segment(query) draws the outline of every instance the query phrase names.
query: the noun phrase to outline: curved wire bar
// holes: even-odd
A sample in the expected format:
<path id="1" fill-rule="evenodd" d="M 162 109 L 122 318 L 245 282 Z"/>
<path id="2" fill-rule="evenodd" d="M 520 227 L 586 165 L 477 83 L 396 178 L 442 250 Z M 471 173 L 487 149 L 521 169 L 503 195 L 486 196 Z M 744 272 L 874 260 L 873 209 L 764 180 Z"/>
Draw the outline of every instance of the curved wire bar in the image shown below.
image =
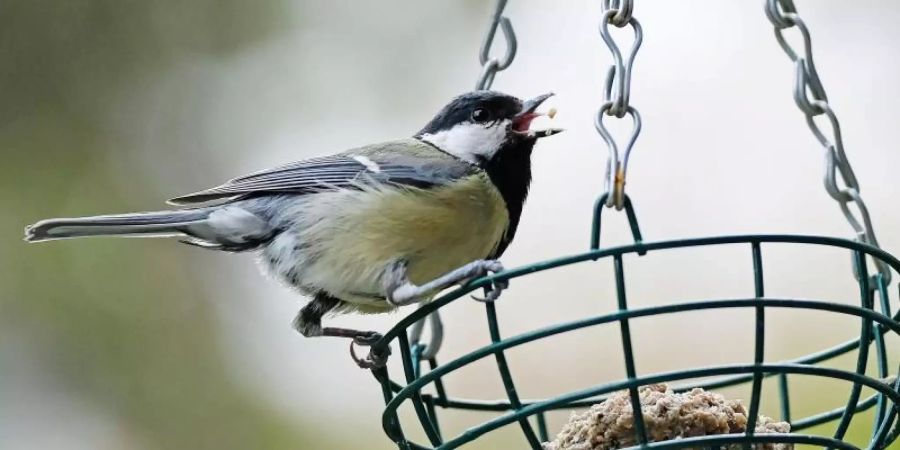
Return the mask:
<path id="1" fill-rule="evenodd" d="M 633 244 L 594 250 L 583 253 L 562 257 L 511 269 L 474 280 L 462 287 L 451 291 L 428 303 L 402 319 L 371 347 L 377 351 L 382 351 L 405 330 L 415 322 L 428 314 L 469 293 L 490 285 L 497 281 L 509 280 L 523 276 L 573 264 L 597 260 L 615 255 L 636 254 L 645 254 L 652 251 L 690 247 L 736 244 L 758 242 L 762 244 L 770 243 L 823 245 L 842 248 L 853 251 L 858 251 L 886 263 L 894 270 L 900 272 L 900 260 L 883 250 L 867 244 L 842 238 L 810 235 L 767 234 L 769 235 L 737 235 L 695 238 L 650 242 L 640 242 Z"/>
<path id="2" fill-rule="evenodd" d="M 450 450 L 472 441 L 489 432 L 524 418 L 585 398 L 646 385 L 686 379 L 737 373 L 752 373 L 754 370 L 816 376 L 845 380 L 864 385 L 887 397 L 896 404 L 900 404 L 900 392 L 895 391 L 890 385 L 854 372 L 831 368 L 789 364 L 763 364 L 761 365 L 735 365 L 707 367 L 655 374 L 605 384 L 582 390 L 569 393 L 528 405 L 468 429 L 455 438 L 444 442 L 439 448 L 443 450 Z M 740 438 L 747 439 L 761 438 L 769 435 L 756 435 L 750 437 L 741 433 Z M 385 415 L 390 409 L 393 414 L 399 403 L 393 404 L 389 403 Z M 704 436 L 714 440 L 717 436 Z M 827 442 L 842 442 L 835 439 Z"/>
<path id="3" fill-rule="evenodd" d="M 480 348 L 458 358 L 443 364 L 414 380 L 398 392 L 395 398 L 395 403 L 402 401 L 408 396 L 437 379 L 484 357 L 540 339 L 589 327 L 615 322 L 620 320 L 698 310 L 764 306 L 775 307 L 820 310 L 852 315 L 876 321 L 900 335 L 900 322 L 860 307 L 817 301 L 790 299 L 754 298 L 681 303 L 636 309 L 622 310 L 612 313 L 564 323 L 521 334 Z"/>
<path id="4" fill-rule="evenodd" d="M 392 428 L 396 418 L 396 410 L 407 398 L 420 392 L 422 388 L 439 378 L 474 361 L 532 341 L 553 335 L 586 327 L 609 323 L 626 318 L 644 317 L 676 312 L 731 307 L 755 307 L 760 306 L 814 309 L 854 315 L 877 322 L 885 329 L 900 334 L 900 321 L 890 319 L 870 310 L 860 307 L 822 302 L 787 299 L 755 299 L 718 300 L 699 303 L 695 302 L 628 310 L 559 325 L 512 337 L 500 342 L 484 347 L 437 367 L 404 387 L 397 386 L 399 390 L 389 401 L 383 417 L 385 429 Z M 797 422 L 798 426 L 804 421 L 810 421 L 804 427 L 822 423 L 823 419 L 831 420 L 845 413 L 846 408 L 840 408 L 831 412 L 826 416 L 807 418 Z M 743 368 L 735 373 L 752 373 L 758 371 L 770 373 L 786 373 L 785 371 L 772 372 L 770 365 L 762 364 L 735 367 Z M 566 402 L 555 405 L 559 408 L 590 405 L 600 400 L 595 395 L 607 394 L 612 391 L 603 391 L 596 394 L 585 403 L 577 405 L 573 402 Z M 503 408 L 524 410 L 535 405 L 548 404 L 547 400 L 520 402 L 519 407 Z M 833 351 L 820 353 L 799 361 L 816 362 L 823 360 L 825 355 L 839 353 Z M 672 380 L 716 375 L 716 373 L 686 376 L 682 375 L 691 371 L 675 372 Z M 853 349 L 858 343 L 853 342 L 836 347 L 831 350 Z M 806 367 L 813 369 L 819 369 L 804 364 L 790 363 L 784 366 Z M 856 407 L 871 407 L 875 402 L 865 401 Z M 660 380 L 645 381 L 630 387 L 634 387 L 662 381 Z M 493 410 L 502 410 L 496 407 L 478 409 Z M 860 376 L 871 382 L 878 382 L 874 379 Z M 862 385 L 867 384 L 858 380 L 852 380 Z M 859 375 L 854 372 L 845 372 L 854 375 Z M 733 373 L 725 371 L 721 374 Z M 900 399 L 900 394 L 894 393 Z M 440 448 L 454 448 L 441 446 Z"/>
<path id="5" fill-rule="evenodd" d="M 505 400 L 479 400 L 448 397 L 443 390 L 441 379 L 437 378 L 433 381 L 436 385 L 437 397 L 432 397 L 430 393 L 421 395 L 434 398 L 436 405 L 447 408 L 457 408 L 481 411 L 506 411 L 514 408 L 510 402 Z M 816 364 L 845 354 L 859 345 L 860 339 L 855 339 L 837 345 L 831 348 L 795 359 L 783 361 L 790 364 Z M 695 388 L 700 388 L 708 390 L 733 386 L 745 383 L 753 379 L 752 375 L 738 375 L 721 377 L 710 381 L 680 386 L 673 386 L 673 391 L 679 393 L 687 392 Z M 792 423 L 793 428 L 800 429 L 820 424 L 837 418 L 844 408 L 839 408 L 833 411 L 824 414 L 836 414 L 823 421 L 819 418 L 822 414 L 799 420 Z M 563 406 L 563 408 L 572 408 L 587 407 L 606 400 L 607 396 L 599 396 L 586 399 Z M 873 406 L 867 402 L 875 402 L 875 395 L 857 404 L 857 412 Z M 400 384 L 386 379 L 391 392 L 399 392 L 404 388 Z M 877 329 L 877 336 L 883 336 L 889 329 L 878 324 Z M 542 401 L 537 399 L 525 399 L 520 402 L 525 405 Z M 766 373 L 763 377 L 770 377 L 784 374 Z M 892 320 L 900 322 L 900 314 L 896 314 Z M 436 363 L 431 363 L 431 371 L 437 367 Z M 814 423 L 806 423 L 805 420 L 814 420 Z M 883 379 L 887 375 L 880 374 Z M 655 314 L 649 311 L 648 315 Z M 718 308 L 714 306 L 708 309 Z"/>
<path id="6" fill-rule="evenodd" d="M 882 261 L 895 270 L 900 270 L 900 261 L 880 249 L 860 242 L 837 238 L 801 235 L 749 235 L 702 238 L 643 243 L 635 222 L 629 219 L 636 243 L 599 250 L 599 226 L 595 227 L 591 251 L 514 269 L 482 278 L 448 293 L 404 318 L 375 345 L 385 347 L 395 340 L 399 343 L 404 361 L 405 386 L 392 382 L 385 367 L 372 372 L 382 385 L 386 406 L 382 418 L 385 431 L 403 449 L 451 449 L 509 423 L 519 423 L 531 448 L 540 448 L 536 433 L 542 441 L 547 439 L 545 412 L 556 409 L 588 406 L 601 401 L 614 390 L 629 389 L 632 404 L 638 403 L 637 389 L 653 382 L 684 380 L 699 377 L 719 376 L 715 380 L 674 388 L 681 391 L 694 387 L 713 388 L 753 382 L 750 417 L 756 418 L 759 410 L 761 383 L 764 378 L 779 375 L 781 384 L 783 419 L 789 421 L 795 431 L 840 418 L 835 435 L 823 444 L 833 448 L 849 448 L 841 441 L 855 413 L 877 406 L 872 432 L 873 444 L 896 438 L 897 430 L 891 431 L 897 411 L 889 406 L 898 404 L 898 390 L 865 375 L 869 349 L 874 341 L 879 373 L 883 376 L 888 372 L 883 336 L 889 331 L 900 335 L 900 314 L 891 318 L 885 283 L 880 275 L 859 278 L 862 305 L 856 306 L 809 300 L 764 297 L 761 248 L 763 244 L 811 244 L 843 248 L 852 252 L 856 264 L 865 269 L 865 256 Z M 548 336 L 618 321 L 624 343 L 631 340 L 626 326 L 629 319 L 687 311 L 737 307 L 757 310 L 756 344 L 753 364 L 705 368 L 638 377 L 626 358 L 628 377 L 625 381 L 595 387 L 586 397 L 583 391 L 545 400 L 518 399 L 503 351 Z M 617 291 L 621 294 L 619 310 L 613 313 L 569 322 L 502 339 L 495 327 L 498 321 L 487 306 L 492 343 L 439 366 L 434 359 L 426 359 L 431 369 L 423 375 L 420 355 L 409 350 L 408 328 L 421 317 L 494 280 L 507 280 L 537 272 L 608 257 L 617 261 Z M 755 298 L 706 300 L 629 310 L 624 297 L 624 277 L 621 273 L 622 255 L 688 247 L 750 243 L 754 264 Z M 773 307 L 821 310 L 860 317 L 862 327 L 860 338 L 783 364 L 766 364 L 763 357 L 764 309 Z M 787 375 L 793 373 L 840 378 L 853 384 L 846 406 L 792 421 L 788 404 Z M 496 358 L 509 401 L 481 401 L 449 398 L 443 388 L 442 377 L 474 361 L 492 355 Z M 508 412 L 503 416 L 466 431 L 459 436 L 446 440 L 438 432 L 436 407 Z M 432 447 L 419 445 L 404 438 L 396 408 L 410 400 Z M 858 350 L 856 372 L 836 371 L 811 365 L 854 350 Z M 647 442 L 646 429 L 636 422 L 636 441 L 655 448 L 679 448 Z M 772 435 L 759 435 L 752 432 L 741 434 L 745 446 Z M 875 389 L 877 394 L 860 401 L 860 392 L 863 385 Z M 881 314 L 875 310 L 874 292 L 880 293 Z M 422 389 L 433 384 L 438 395 L 423 393 Z M 537 419 L 537 434 L 528 419 L 533 416 Z M 867 285 L 871 279 L 876 286 Z"/>

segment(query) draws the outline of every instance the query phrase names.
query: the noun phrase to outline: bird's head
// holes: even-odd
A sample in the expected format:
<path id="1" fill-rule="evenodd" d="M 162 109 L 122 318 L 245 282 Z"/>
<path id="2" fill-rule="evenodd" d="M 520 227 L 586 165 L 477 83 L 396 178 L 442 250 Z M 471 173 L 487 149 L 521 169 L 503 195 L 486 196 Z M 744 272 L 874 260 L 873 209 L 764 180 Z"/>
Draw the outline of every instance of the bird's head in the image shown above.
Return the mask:
<path id="1" fill-rule="evenodd" d="M 437 114 L 416 136 L 448 153 L 475 164 L 483 166 L 502 154 L 512 152 L 522 152 L 525 156 L 529 156 L 535 142 L 539 138 L 553 135 L 563 130 L 554 128 L 539 130 L 530 129 L 531 123 L 535 118 L 544 115 L 553 116 L 554 112 L 540 113 L 536 109 L 553 94 L 546 94 L 524 101 L 512 96 L 492 91 L 474 91 L 456 97 L 442 109 Z"/>

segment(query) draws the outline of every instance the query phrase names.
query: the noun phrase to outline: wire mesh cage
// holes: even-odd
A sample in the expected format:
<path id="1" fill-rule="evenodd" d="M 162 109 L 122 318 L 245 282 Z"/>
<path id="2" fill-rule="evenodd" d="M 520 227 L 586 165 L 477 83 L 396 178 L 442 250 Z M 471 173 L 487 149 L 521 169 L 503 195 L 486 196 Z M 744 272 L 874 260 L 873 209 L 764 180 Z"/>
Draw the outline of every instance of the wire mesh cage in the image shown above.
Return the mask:
<path id="1" fill-rule="evenodd" d="M 641 414 L 634 415 L 635 442 L 642 448 L 672 449 L 685 448 L 715 448 L 744 444 L 804 444 L 849 450 L 859 448 L 843 439 L 858 412 L 874 409 L 869 449 L 885 449 L 900 436 L 900 380 L 896 376 L 900 369 L 890 367 L 889 355 L 897 355 L 900 350 L 889 347 L 888 335 L 900 336 L 900 314 L 891 314 L 890 279 L 880 272 L 870 273 L 868 258 L 888 266 L 893 271 L 900 271 L 900 260 L 873 246 L 840 238 L 803 235 L 739 235 L 653 242 L 643 242 L 631 201 L 625 196 L 625 208 L 635 243 L 603 249 L 599 246 L 604 195 L 599 200 L 595 211 L 591 251 L 522 267 L 481 279 L 441 297 L 404 318 L 373 347 L 373 351 L 386 351 L 391 342 L 398 344 L 403 373 L 391 375 L 386 367 L 372 371 L 382 388 L 386 406 L 382 416 L 384 432 L 401 449 L 454 449 L 506 426 L 518 427 L 530 448 L 540 449 L 551 437 L 546 418 L 547 412 L 590 407 L 607 399 L 615 391 L 628 390 L 633 411 L 640 411 L 639 388 L 658 383 L 676 383 L 675 392 L 685 392 L 695 388 L 716 389 L 747 384 L 750 389 L 748 424 L 744 433 L 701 436 L 651 443 Z M 441 364 L 434 358 L 422 358 L 427 346 L 410 340 L 417 322 L 470 292 L 500 280 L 508 280 L 552 270 L 565 270 L 569 265 L 613 260 L 617 309 L 608 313 L 555 324 L 513 336 L 501 336 L 499 317 L 494 303 L 483 304 L 491 343 Z M 748 309 L 755 312 L 752 356 L 745 363 L 691 368 L 659 373 L 638 373 L 630 324 L 634 319 L 676 314 L 690 311 Z M 670 249 L 690 249 L 727 245 L 743 246 L 752 267 L 753 290 L 744 298 L 717 298 L 638 308 L 629 306 L 625 277 L 625 255 L 645 256 Z M 618 327 L 626 377 L 549 398 L 519 399 L 514 374 L 506 358 L 508 350 L 557 335 L 591 327 Z M 765 249 L 783 245 L 829 247 L 841 250 L 853 259 L 859 295 L 858 305 L 811 299 L 771 297 L 766 294 Z M 766 358 L 767 312 L 778 309 L 818 311 L 858 318 L 860 326 L 858 338 L 793 360 L 770 360 Z M 789 389 L 789 381 L 798 375 L 833 379 L 848 387 L 846 406 L 796 418 L 790 406 L 799 402 Z M 486 400 L 455 397 L 442 382 L 449 374 L 483 359 L 495 359 L 497 373 L 506 392 L 506 398 Z M 791 433 L 756 433 L 753 425 L 759 415 L 764 379 L 776 379 L 781 419 L 791 425 Z M 440 410 L 494 411 L 502 414 L 454 436 L 442 435 Z M 415 425 L 428 442 L 413 442 L 409 437 L 411 427 L 402 425 L 398 411 L 402 405 L 411 405 L 416 417 Z M 823 366 L 823 362 L 855 352 L 854 371 Z M 838 423 L 832 435 L 805 434 L 811 427 L 834 421 Z M 863 387 L 872 389 L 875 393 L 863 399 Z"/>
<path id="2" fill-rule="evenodd" d="M 764 0 L 765 13 L 774 28 L 776 40 L 795 65 L 794 100 L 826 154 L 825 187 L 857 235 L 855 240 L 809 235 L 739 235 L 650 242 L 643 241 L 632 204 L 624 189 L 628 157 L 641 129 L 640 115 L 629 102 L 631 68 L 642 41 L 643 29 L 633 15 L 634 0 L 602 0 L 599 32 L 614 61 L 606 75 L 603 103 L 595 118 L 595 127 L 609 150 L 606 174 L 606 191 L 595 204 L 590 251 L 541 262 L 481 278 L 430 302 L 403 319 L 371 347 L 373 352 L 386 354 L 395 343 L 402 363 L 402 374 L 391 374 L 386 367 L 372 370 L 387 403 L 381 419 L 386 435 L 402 449 L 455 449 L 504 427 L 518 427 L 529 448 L 538 449 L 551 438 L 547 417 L 552 411 L 588 408 L 612 398 L 615 393 L 626 390 L 630 411 L 642 411 L 641 389 L 660 383 L 673 383 L 675 392 L 743 387 L 749 389 L 749 406 L 743 431 L 652 440 L 643 414 L 633 414 L 632 439 L 635 448 L 671 449 L 688 448 L 775 448 L 772 444 L 809 445 L 832 449 L 858 449 L 846 438 L 849 428 L 865 410 L 873 416 L 866 450 L 886 449 L 900 437 L 900 368 L 890 366 L 900 349 L 890 347 L 900 341 L 900 313 L 892 313 L 889 289 L 893 272 L 900 271 L 900 260 L 880 249 L 856 178 L 844 152 L 840 128 L 813 63 L 810 33 L 791 0 Z M 484 304 L 490 343 L 441 364 L 435 356 L 442 335 L 437 313 L 471 291 L 525 276 L 541 276 L 540 272 L 569 270 L 572 265 L 611 260 L 614 273 L 615 309 L 606 313 L 550 325 L 511 336 L 501 336 L 498 312 L 493 302 Z M 680 368 L 674 371 L 638 372 L 631 324 L 638 319 L 664 317 L 694 311 L 718 311 L 751 310 L 754 316 L 752 353 L 742 363 Z M 627 255 L 630 266 L 658 253 L 675 249 L 690 251 L 724 246 L 741 246 L 750 268 L 753 289 L 742 298 L 716 298 L 637 307 L 628 299 L 625 272 Z M 521 399 L 508 359 L 509 351 L 553 337 L 593 328 L 618 328 L 626 377 L 545 398 Z M 851 258 L 858 300 L 849 304 L 832 300 L 768 295 L 764 260 L 769 249 L 786 246 L 807 249 L 834 249 Z M 849 341 L 794 359 L 767 358 L 766 337 L 773 327 L 766 322 L 772 311 L 791 310 L 811 321 L 810 315 L 823 313 L 859 320 L 858 334 Z M 507 0 L 498 0 L 479 55 L 482 67 L 475 89 L 489 89 L 497 73 L 510 67 L 518 46 L 512 24 L 502 13 Z M 499 399 L 471 399 L 453 395 L 444 383 L 448 375 L 491 358 L 507 397 Z M 801 399 L 789 382 L 804 377 L 829 380 L 845 385 L 847 396 L 843 406 L 797 417 Z M 634 244 L 605 248 L 600 246 L 602 212 L 609 207 L 626 212 Z M 782 421 L 788 423 L 790 432 L 757 432 L 765 380 L 774 382 Z M 499 415 L 453 436 L 441 432 L 441 411 L 492 412 Z M 629 115 L 634 124 L 631 135 L 621 148 L 604 126 L 604 117 L 621 119 Z M 624 53 L 610 34 L 610 26 L 633 29 L 631 49 Z M 490 51 L 499 27 L 507 48 L 503 57 L 492 57 Z M 802 50 L 793 48 L 783 36 L 786 29 L 797 29 L 803 42 Z M 851 371 L 825 364 L 843 356 L 856 359 Z M 418 342 L 427 318 L 432 325 L 432 342 L 426 345 Z M 414 412 L 414 425 L 403 424 L 398 409 L 409 406 Z M 812 434 L 814 427 L 833 421 L 836 425 L 832 433 Z M 826 132 L 816 123 L 816 117 L 826 118 L 831 128 Z M 424 436 L 419 443 L 410 435 Z"/>

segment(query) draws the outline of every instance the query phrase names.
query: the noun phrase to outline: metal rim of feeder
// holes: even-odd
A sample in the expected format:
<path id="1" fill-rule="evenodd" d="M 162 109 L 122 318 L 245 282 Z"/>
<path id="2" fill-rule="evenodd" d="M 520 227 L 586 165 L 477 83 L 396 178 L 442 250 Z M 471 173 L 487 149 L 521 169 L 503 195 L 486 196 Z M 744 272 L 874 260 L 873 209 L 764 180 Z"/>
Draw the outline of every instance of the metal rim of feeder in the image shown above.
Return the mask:
<path id="1" fill-rule="evenodd" d="M 891 376 L 885 334 L 900 334 L 900 311 L 892 315 L 888 290 L 892 270 L 900 273 L 900 260 L 879 248 L 867 210 L 859 193 L 859 185 L 845 155 L 837 118 L 830 106 L 812 60 L 810 35 L 791 0 L 764 0 L 766 15 L 775 28 L 776 39 L 796 66 L 794 97 L 816 138 L 826 150 L 825 190 L 837 201 L 856 234 L 856 240 L 810 235 L 737 235 L 644 242 L 630 198 L 623 192 L 628 157 L 640 130 L 640 116 L 629 102 L 631 67 L 641 42 L 642 30 L 633 15 L 633 0 L 602 0 L 601 36 L 610 49 L 615 63 L 607 74 L 603 103 L 594 122 L 609 151 L 605 192 L 595 203 L 590 251 L 515 268 L 479 279 L 437 298 L 401 320 L 373 346 L 373 351 L 384 352 L 395 341 L 398 345 L 403 368 L 402 383 L 391 378 L 386 366 L 372 371 L 381 386 L 386 406 L 381 419 L 387 436 L 403 450 L 454 449 L 499 428 L 518 424 L 530 448 L 541 450 L 541 443 L 550 440 L 545 415 L 547 411 L 587 407 L 600 402 L 616 391 L 629 390 L 632 410 L 640 410 L 638 388 L 651 384 L 712 377 L 711 381 L 674 386 L 676 393 L 698 388 L 713 389 L 750 383 L 751 395 L 746 433 L 711 435 L 650 443 L 642 415 L 634 415 L 637 449 L 715 448 L 723 446 L 785 443 L 816 445 L 831 449 L 860 450 L 843 439 L 856 413 L 875 408 L 869 450 L 884 449 L 900 437 L 900 368 Z M 618 308 L 613 312 L 548 326 L 517 335 L 502 337 L 494 303 L 483 304 L 491 343 L 440 365 L 435 354 L 443 333 L 437 311 L 459 298 L 492 283 L 604 259 L 613 259 Z M 685 312 L 729 308 L 755 310 L 753 363 L 711 366 L 642 375 L 637 374 L 629 322 L 641 318 Z M 742 298 L 709 299 L 629 309 L 624 272 L 626 254 L 642 257 L 659 251 L 725 245 L 747 245 L 752 263 L 753 295 Z M 619 325 L 626 379 L 602 384 L 550 398 L 520 399 L 504 351 L 547 337 L 606 324 Z M 766 297 L 762 249 L 780 245 L 821 246 L 846 250 L 851 257 L 860 298 L 859 306 L 807 299 Z M 765 360 L 766 311 L 770 309 L 818 310 L 860 318 L 860 337 L 800 358 L 772 363 Z M 800 418 L 792 417 L 789 377 L 800 375 L 830 378 L 852 383 L 845 406 Z M 480 52 L 482 68 L 475 88 L 489 89 L 497 72 L 509 67 L 518 47 L 511 21 L 502 14 L 507 0 L 499 0 Z M 459 398 L 448 395 L 442 377 L 478 360 L 493 357 L 508 398 L 489 401 Z M 791 433 L 755 433 L 755 424 L 759 413 L 763 379 L 777 378 L 781 419 L 791 424 Z M 437 410 L 441 408 L 505 413 L 447 439 L 441 433 Z M 625 211 L 634 244 L 600 248 L 602 211 L 609 207 Z M 635 127 L 620 158 L 618 147 L 603 125 L 603 116 L 621 118 L 631 114 Z M 429 445 L 409 441 L 400 422 L 398 407 L 410 402 Z M 633 27 L 636 39 L 628 56 L 624 60 L 608 29 L 608 25 Z M 818 366 L 817 364 L 857 350 L 855 371 Z M 802 33 L 804 53 L 797 53 L 784 38 L 783 31 L 794 26 Z M 808 428 L 837 420 L 837 426 L 831 437 L 799 433 Z M 498 26 L 506 40 L 506 54 L 500 59 L 489 55 Z M 831 124 L 832 140 L 827 137 L 813 119 L 823 114 Z M 433 339 L 427 344 L 420 343 L 423 325 L 431 317 Z M 873 354 L 878 378 L 866 374 Z M 863 386 L 876 392 L 861 399 Z M 860 212 L 858 216 L 848 207 L 852 202 Z M 870 275 L 868 258 L 876 268 Z"/>
<path id="2" fill-rule="evenodd" d="M 605 248 L 522 267 L 481 279 L 464 288 L 448 293 L 403 319 L 384 336 L 383 343 L 398 342 L 403 363 L 404 385 L 391 379 L 385 367 L 373 372 L 381 384 L 387 406 L 382 417 L 385 433 L 404 449 L 451 449 L 471 441 L 492 430 L 518 422 L 533 449 L 549 439 L 544 413 L 551 410 L 585 407 L 601 402 L 611 392 L 628 389 L 636 396 L 638 387 L 650 384 L 713 376 L 725 377 L 708 382 L 677 387 L 679 392 L 697 387 L 709 389 L 753 383 L 748 420 L 755 420 L 759 410 L 762 379 L 778 377 L 782 419 L 791 424 L 792 434 L 760 434 L 723 435 L 647 444 L 648 448 L 675 448 L 722 445 L 726 443 L 764 443 L 768 442 L 799 443 L 851 449 L 858 448 L 841 441 L 855 413 L 876 407 L 872 444 L 873 449 L 884 448 L 900 435 L 900 423 L 892 429 L 900 402 L 900 381 L 890 385 L 882 381 L 890 376 L 885 333 L 900 334 L 900 313 L 890 316 L 890 299 L 884 278 L 879 274 L 874 275 L 874 286 L 868 276 L 859 278 L 861 307 L 813 300 L 764 297 L 763 246 L 783 244 L 816 245 L 843 248 L 851 253 L 864 274 L 868 274 L 866 255 L 883 261 L 893 270 L 900 271 L 900 261 L 880 249 L 847 239 L 800 235 L 739 235 L 652 242 Z M 419 358 L 422 347 L 410 345 L 407 331 L 415 322 L 470 292 L 489 285 L 495 280 L 504 280 L 611 257 L 615 264 L 619 311 L 554 325 L 502 339 L 494 303 L 484 305 L 492 343 L 446 363 L 438 364 L 435 358 L 424 360 Z M 682 312 L 725 308 L 753 308 L 758 312 L 755 333 L 754 360 L 752 364 L 715 366 L 642 376 L 636 375 L 628 322 L 637 318 Z M 732 244 L 749 245 L 753 261 L 754 295 L 739 299 L 714 299 L 640 308 L 628 308 L 624 279 L 624 255 L 649 253 L 669 249 Z M 554 335 L 603 324 L 620 324 L 628 379 L 606 384 L 548 399 L 527 400 L 519 399 L 503 351 Z M 786 308 L 817 310 L 860 317 L 862 324 L 861 337 L 799 359 L 773 364 L 764 362 L 765 309 Z M 854 383 L 847 406 L 799 419 L 791 417 L 788 375 L 822 376 Z M 448 396 L 442 382 L 443 377 L 471 363 L 491 356 L 495 357 L 508 399 L 484 402 Z M 436 408 L 453 408 L 478 411 L 512 411 L 451 439 L 444 440 L 439 430 Z M 433 448 L 407 441 L 397 415 L 397 408 L 405 401 L 410 401 Z M 858 351 L 856 371 L 820 367 L 814 365 L 853 351 Z M 837 419 L 841 421 L 833 438 L 803 435 L 796 432 Z M 873 343 L 879 379 L 865 375 Z M 874 389 L 878 393 L 860 400 L 862 386 Z M 425 387 L 433 387 L 434 393 L 422 392 Z M 422 363 L 428 363 L 428 372 L 422 372 Z M 647 442 L 646 436 L 640 436 L 637 442 Z M 637 222 L 631 222 L 637 236 Z M 881 311 L 875 311 L 876 297 Z M 535 425 L 528 421 L 534 415 Z"/>

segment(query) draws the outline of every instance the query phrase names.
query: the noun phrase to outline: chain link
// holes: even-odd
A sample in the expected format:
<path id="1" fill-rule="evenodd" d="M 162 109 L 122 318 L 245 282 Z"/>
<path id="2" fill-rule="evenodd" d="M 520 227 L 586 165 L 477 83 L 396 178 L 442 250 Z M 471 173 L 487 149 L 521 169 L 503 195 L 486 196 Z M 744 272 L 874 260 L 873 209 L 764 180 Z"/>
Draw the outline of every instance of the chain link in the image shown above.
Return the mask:
<path id="1" fill-rule="evenodd" d="M 625 180 L 629 158 L 633 147 L 641 131 L 641 120 L 638 111 L 630 105 L 631 74 L 634 60 L 643 40 L 643 32 L 639 22 L 633 16 L 633 0 L 602 0 L 603 15 L 598 28 L 603 41 L 609 49 L 614 61 L 607 72 L 604 88 L 604 102 L 595 116 L 595 127 L 607 146 L 609 151 L 606 170 L 605 185 L 606 192 L 610 194 L 607 198 L 606 205 L 620 210 L 624 207 L 625 191 Z M 613 116 L 620 119 L 627 115 L 631 116 L 633 126 L 631 135 L 620 155 L 619 147 L 604 124 L 604 116 Z M 634 33 L 634 40 L 627 57 L 623 57 L 622 52 L 610 33 L 609 24 L 621 28 L 630 25 Z"/>
<path id="2" fill-rule="evenodd" d="M 504 70 L 509 67 L 515 57 L 517 49 L 517 40 L 510 20 L 502 14 L 508 0 L 498 0 L 492 19 L 491 23 L 486 33 L 480 50 L 479 57 L 482 69 L 475 87 L 476 90 L 485 90 L 490 88 L 497 73 Z M 496 57 L 490 56 L 490 52 L 498 27 L 501 28 L 506 44 L 506 51 L 501 60 Z"/>
<path id="3" fill-rule="evenodd" d="M 509 67 L 515 57 L 517 49 L 517 40 L 510 20 L 502 14 L 508 0 L 498 0 L 492 18 L 491 23 L 486 33 L 479 52 L 479 60 L 482 67 L 480 74 L 476 83 L 475 90 L 486 90 L 490 88 L 497 73 Z M 415 323 L 411 328 L 409 338 L 412 350 L 419 352 L 420 361 L 434 359 L 442 344 L 444 335 L 442 322 L 438 311 L 434 311 L 424 318 Z M 506 51 L 502 58 L 492 57 L 490 53 L 498 27 L 502 30 L 506 45 Z M 421 342 L 425 326 L 426 319 L 429 323 L 430 329 L 430 338 L 427 344 Z"/>
<path id="4" fill-rule="evenodd" d="M 828 195 L 838 202 L 843 214 L 855 233 L 858 241 L 877 247 L 879 246 L 868 210 L 860 194 L 860 186 L 845 153 L 839 121 L 829 104 L 826 93 L 814 64 L 810 33 L 804 22 L 799 16 L 792 0 L 765 0 L 765 11 L 768 18 L 775 28 L 776 39 L 784 51 L 795 64 L 794 99 L 798 107 L 804 114 L 809 127 L 815 137 L 825 149 L 826 169 L 824 179 L 824 185 Z M 786 41 L 783 31 L 789 28 L 797 28 L 803 39 L 803 52 L 799 53 Z M 889 266 L 876 258 L 875 263 L 879 273 L 883 276 L 886 282 L 890 282 L 891 274 Z M 814 118 L 824 115 L 830 126 L 830 133 L 824 132 Z M 851 204 L 855 205 L 858 213 L 851 208 Z M 859 268 L 854 268 L 858 278 Z"/>

